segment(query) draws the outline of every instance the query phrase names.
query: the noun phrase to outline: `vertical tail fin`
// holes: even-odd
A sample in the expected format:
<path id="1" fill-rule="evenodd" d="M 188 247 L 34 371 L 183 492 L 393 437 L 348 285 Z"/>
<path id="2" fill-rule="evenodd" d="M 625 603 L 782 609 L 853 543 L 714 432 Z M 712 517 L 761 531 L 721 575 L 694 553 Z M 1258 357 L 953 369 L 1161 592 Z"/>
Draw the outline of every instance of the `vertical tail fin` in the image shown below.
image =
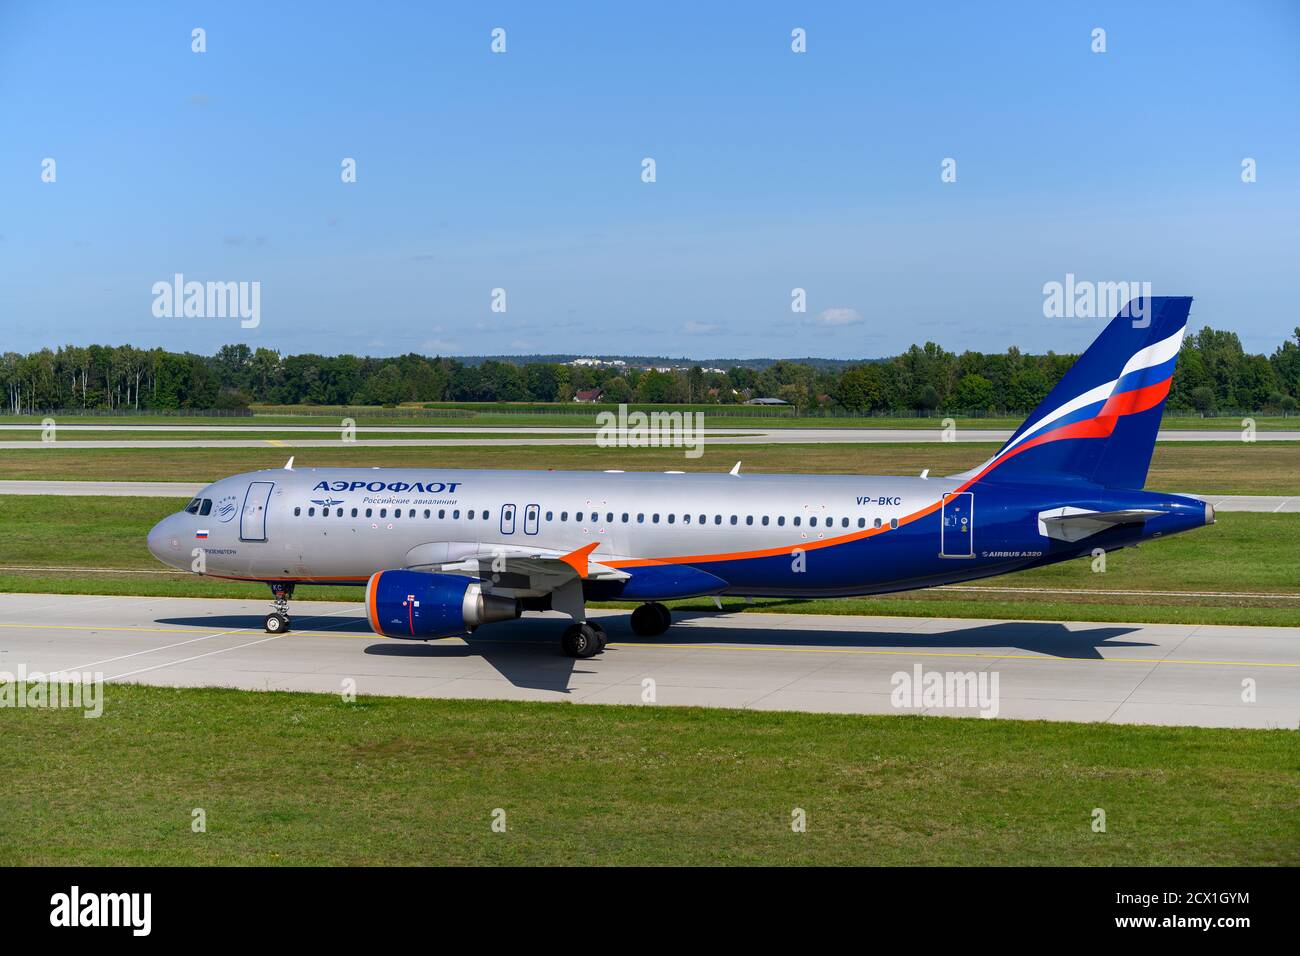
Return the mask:
<path id="1" fill-rule="evenodd" d="M 1116 316 L 994 457 L 965 476 L 994 481 L 1082 480 L 1113 488 L 1140 489 L 1144 486 L 1156 437 L 1189 314 L 1191 297 L 1155 297 L 1134 299 Z"/>

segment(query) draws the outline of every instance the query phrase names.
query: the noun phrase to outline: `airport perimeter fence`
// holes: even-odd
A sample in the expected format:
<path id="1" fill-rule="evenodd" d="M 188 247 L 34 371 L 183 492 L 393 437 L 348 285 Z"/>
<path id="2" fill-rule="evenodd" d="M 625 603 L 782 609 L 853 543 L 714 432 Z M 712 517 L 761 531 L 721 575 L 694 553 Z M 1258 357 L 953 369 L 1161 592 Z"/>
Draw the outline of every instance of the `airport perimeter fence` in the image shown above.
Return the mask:
<path id="1" fill-rule="evenodd" d="M 178 409 L 84 408 L 59 408 L 27 411 L 18 416 L 8 413 L 2 417 L 18 417 L 47 416 L 55 418 L 82 417 L 113 418 L 148 417 L 205 418 L 209 417 L 232 418 L 252 418 L 254 413 L 251 408 L 217 409 L 198 409 L 186 408 Z"/>

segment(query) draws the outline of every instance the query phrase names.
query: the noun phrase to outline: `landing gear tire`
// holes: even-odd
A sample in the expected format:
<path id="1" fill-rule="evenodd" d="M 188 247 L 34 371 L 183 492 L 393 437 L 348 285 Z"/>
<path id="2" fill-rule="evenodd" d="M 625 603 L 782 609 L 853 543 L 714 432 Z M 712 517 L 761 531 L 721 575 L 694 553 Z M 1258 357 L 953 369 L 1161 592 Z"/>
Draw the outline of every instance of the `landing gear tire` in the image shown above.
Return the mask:
<path id="1" fill-rule="evenodd" d="M 586 623 L 575 623 L 567 628 L 562 635 L 562 649 L 566 655 L 579 659 L 588 659 L 598 653 L 603 647 L 603 643 L 594 627 Z"/>
<path id="2" fill-rule="evenodd" d="M 607 645 L 608 641 L 608 636 L 605 630 L 599 623 L 593 622 L 587 622 L 587 626 L 593 630 L 597 639 L 599 647 L 598 653 L 603 651 Z"/>
<path id="3" fill-rule="evenodd" d="M 665 632 L 671 624 L 671 614 L 667 607 L 657 602 L 640 605 L 632 612 L 630 624 L 634 632 L 641 636 L 656 636 Z"/>
<path id="4" fill-rule="evenodd" d="M 290 631 L 291 622 L 289 612 L 289 601 L 292 597 L 294 592 L 294 584 L 290 583 L 269 582 L 273 597 L 271 613 L 265 618 L 264 626 L 267 633 L 277 634 Z"/>

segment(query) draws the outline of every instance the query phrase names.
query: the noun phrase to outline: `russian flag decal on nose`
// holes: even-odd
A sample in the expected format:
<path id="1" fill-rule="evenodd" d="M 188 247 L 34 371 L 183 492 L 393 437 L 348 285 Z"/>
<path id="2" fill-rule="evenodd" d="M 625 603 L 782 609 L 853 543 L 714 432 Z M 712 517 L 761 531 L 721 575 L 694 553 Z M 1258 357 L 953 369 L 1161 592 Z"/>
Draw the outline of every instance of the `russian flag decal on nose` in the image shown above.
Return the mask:
<path id="1" fill-rule="evenodd" d="M 206 529 L 201 530 L 196 530 L 195 535 L 196 539 L 207 539 L 209 535 L 209 531 Z"/>

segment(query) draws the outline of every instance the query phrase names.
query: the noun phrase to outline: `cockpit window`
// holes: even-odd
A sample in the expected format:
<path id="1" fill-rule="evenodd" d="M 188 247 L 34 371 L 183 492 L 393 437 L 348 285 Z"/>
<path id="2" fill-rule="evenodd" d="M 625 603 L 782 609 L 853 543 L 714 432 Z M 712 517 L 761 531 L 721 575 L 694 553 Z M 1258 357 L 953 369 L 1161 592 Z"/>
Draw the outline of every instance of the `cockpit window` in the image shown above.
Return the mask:
<path id="1" fill-rule="evenodd" d="M 185 513 L 193 514 L 197 514 L 201 505 L 202 499 L 194 497 L 184 509 Z"/>
<path id="2" fill-rule="evenodd" d="M 211 499 L 203 499 L 199 514 L 202 516 L 207 516 L 211 514 L 212 507 L 213 503 Z"/>

